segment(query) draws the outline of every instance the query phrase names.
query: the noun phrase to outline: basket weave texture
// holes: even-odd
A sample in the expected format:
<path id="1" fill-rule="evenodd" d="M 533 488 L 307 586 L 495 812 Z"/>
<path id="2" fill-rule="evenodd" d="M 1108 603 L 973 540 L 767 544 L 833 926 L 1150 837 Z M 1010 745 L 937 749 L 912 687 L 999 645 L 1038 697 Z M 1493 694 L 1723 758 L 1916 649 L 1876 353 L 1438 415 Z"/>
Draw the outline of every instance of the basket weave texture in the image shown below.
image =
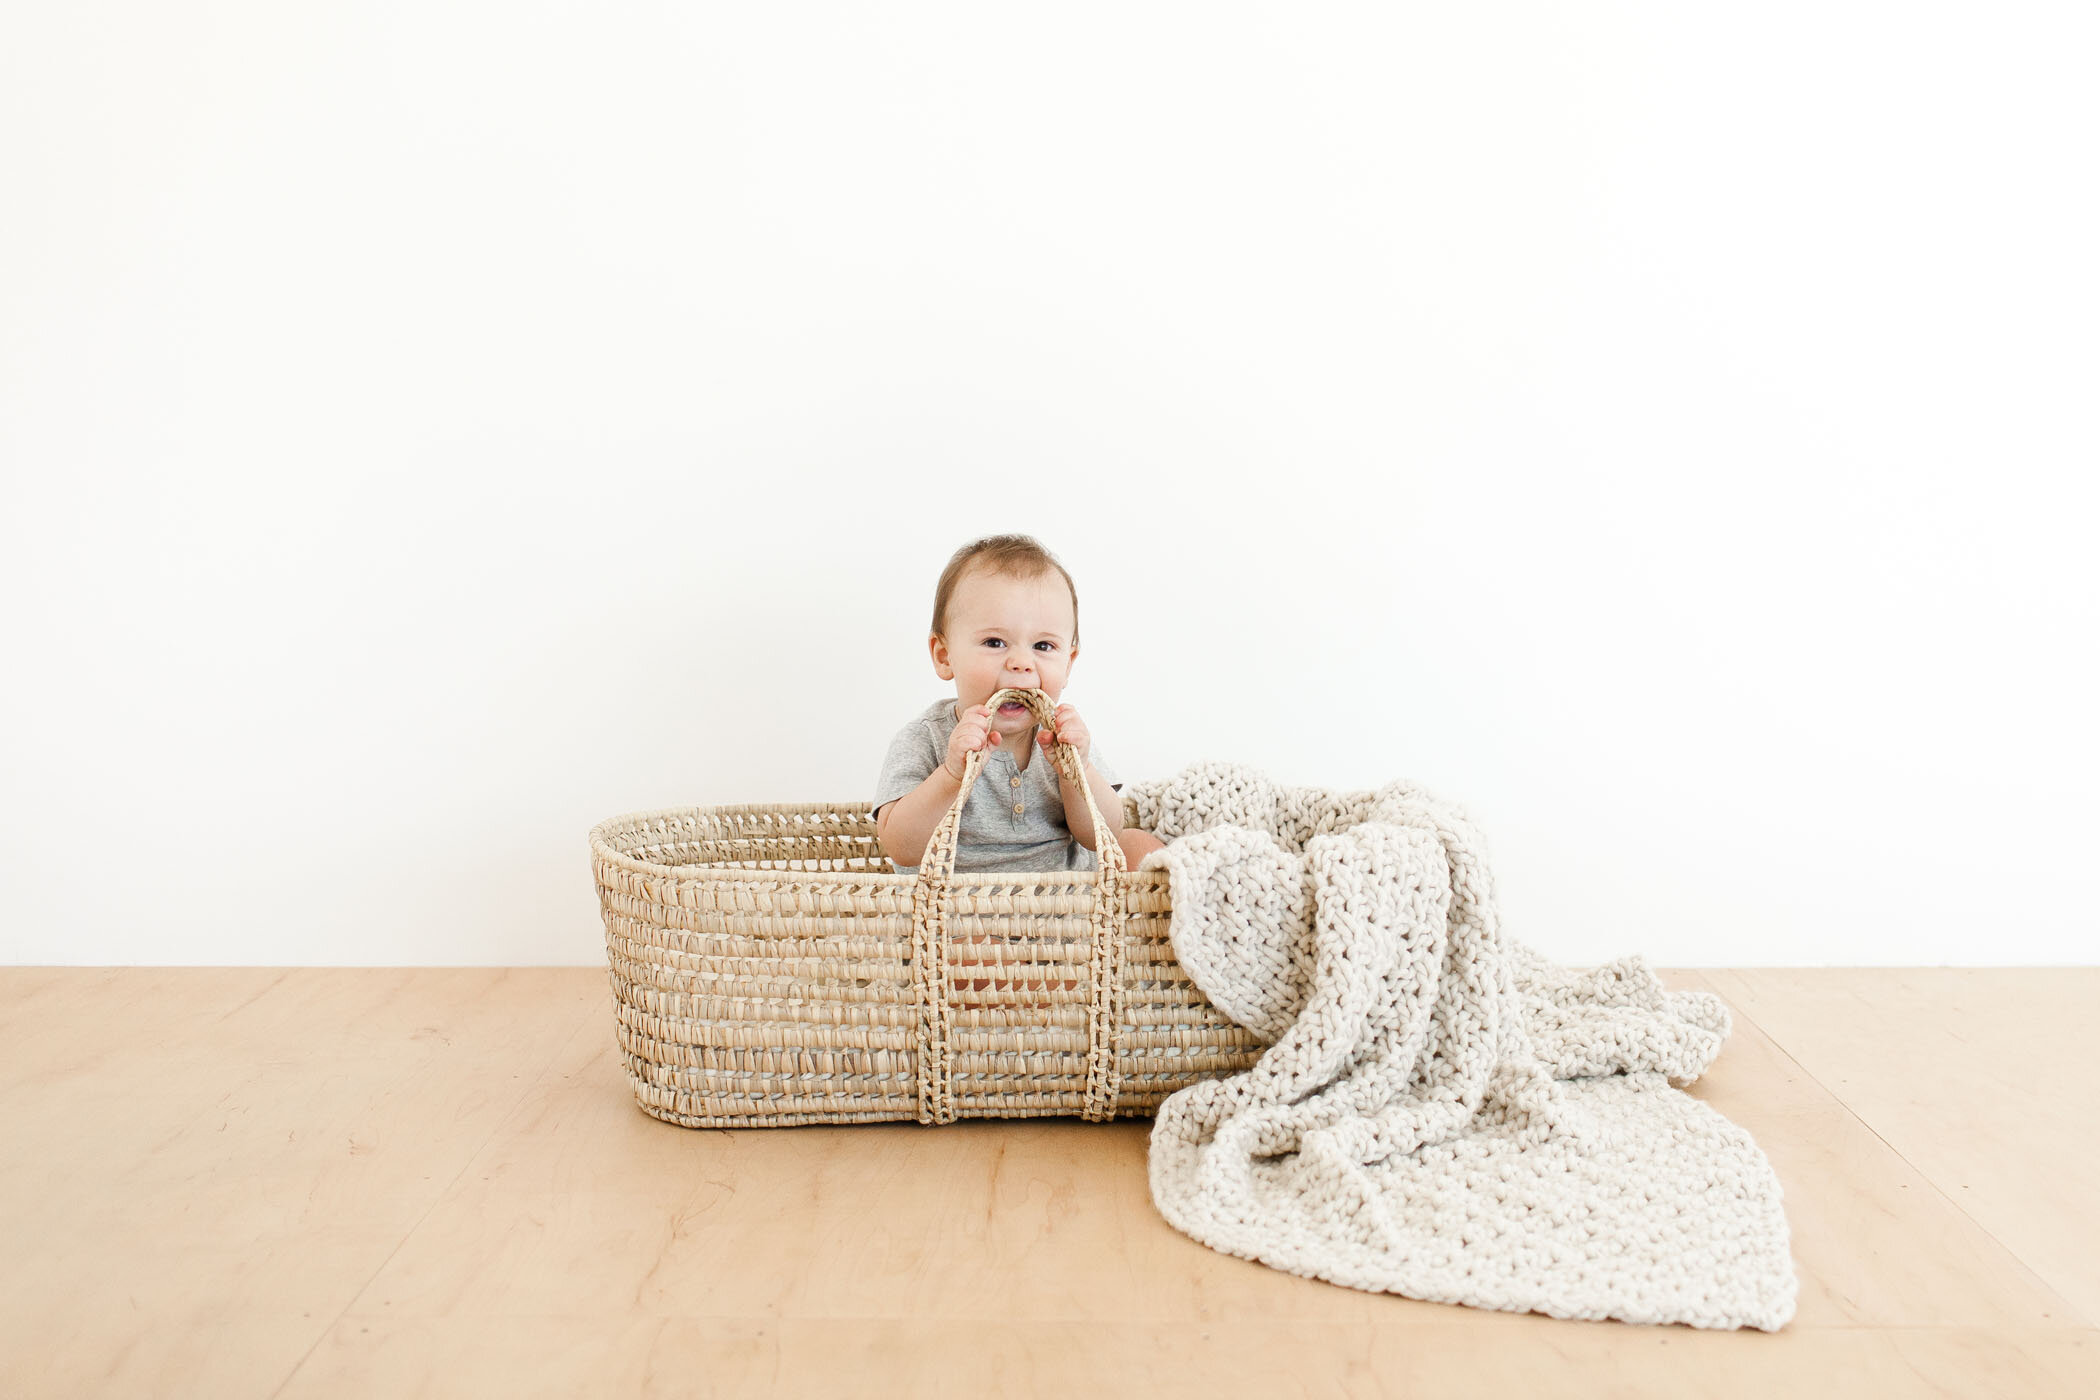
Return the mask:
<path id="1" fill-rule="evenodd" d="M 986 759 L 982 750 L 969 754 L 961 787 L 912 876 L 899 874 L 881 850 L 865 804 L 755 804 L 665 809 L 611 818 L 590 832 L 592 864 L 602 910 L 620 1049 L 640 1108 L 683 1127 L 726 1128 L 910 1120 L 938 1124 L 964 1117 L 1150 1116 L 1170 1094 L 1192 1083 L 1249 1069 L 1267 1046 L 1204 998 L 1172 955 L 1168 874 L 1160 868 L 1131 873 L 1115 840 L 1099 840 L 1097 871 L 954 872 L 960 815 Z M 1050 755 L 1081 795 L 1097 832 L 1102 822 L 1077 752 L 1060 740 Z M 1021 700 L 1054 733 L 1053 706 L 1043 691 L 1007 689 L 987 701 Z M 1135 801 L 1123 798 L 1125 823 L 1136 822 Z"/>

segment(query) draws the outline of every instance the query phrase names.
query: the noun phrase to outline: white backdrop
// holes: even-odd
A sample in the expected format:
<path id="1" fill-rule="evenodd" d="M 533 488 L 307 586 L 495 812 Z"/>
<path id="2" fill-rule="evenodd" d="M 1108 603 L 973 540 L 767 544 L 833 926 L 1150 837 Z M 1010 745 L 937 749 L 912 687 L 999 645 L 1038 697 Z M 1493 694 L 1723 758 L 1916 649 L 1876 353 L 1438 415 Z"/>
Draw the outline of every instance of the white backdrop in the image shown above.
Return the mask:
<path id="1" fill-rule="evenodd" d="M 25 963 L 592 964 L 604 956 L 585 833 L 608 815 L 693 802 L 864 800 L 895 728 L 943 692 L 924 647 L 934 581 L 950 550 L 980 533 L 1033 531 L 1077 577 L 1083 642 L 1068 695 L 1129 778 L 1230 758 L 1289 782 L 1365 789 L 1404 775 L 1465 806 L 1490 840 L 1507 932 L 1569 963 L 1642 952 L 1660 966 L 2091 963 L 2095 944 L 2096 341 L 2093 22 L 2076 6 L 1532 4 L 1512 6 L 307 4 L 132 3 L 0 11 L 0 589 L 0 960 Z"/>

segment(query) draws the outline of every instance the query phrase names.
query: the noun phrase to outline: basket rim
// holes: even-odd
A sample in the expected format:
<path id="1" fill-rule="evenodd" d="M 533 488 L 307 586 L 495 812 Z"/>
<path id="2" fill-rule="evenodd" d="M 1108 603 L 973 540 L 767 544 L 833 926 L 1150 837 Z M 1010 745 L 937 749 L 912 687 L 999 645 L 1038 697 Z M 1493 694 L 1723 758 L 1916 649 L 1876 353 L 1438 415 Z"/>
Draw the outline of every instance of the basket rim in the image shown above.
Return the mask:
<path id="1" fill-rule="evenodd" d="M 787 876 L 806 883 L 878 883 L 909 887 L 920 883 L 921 875 L 871 871 L 777 870 L 709 865 L 669 865 L 639 859 L 614 849 L 609 839 L 612 828 L 653 819 L 733 812 L 768 814 L 833 810 L 864 811 L 866 807 L 847 802 L 808 802 L 800 803 L 691 804 L 635 811 L 608 818 L 591 827 L 589 842 L 594 859 L 635 874 L 678 880 L 743 880 Z M 949 876 L 949 886 L 990 888 L 1013 883 L 1017 878 L 1077 890 L 1099 886 L 1103 866 L 1090 870 L 1017 871 L 956 871 Z M 1165 869 L 1125 870 L 1124 881 L 1153 882 L 1164 888 L 1169 882 Z"/>

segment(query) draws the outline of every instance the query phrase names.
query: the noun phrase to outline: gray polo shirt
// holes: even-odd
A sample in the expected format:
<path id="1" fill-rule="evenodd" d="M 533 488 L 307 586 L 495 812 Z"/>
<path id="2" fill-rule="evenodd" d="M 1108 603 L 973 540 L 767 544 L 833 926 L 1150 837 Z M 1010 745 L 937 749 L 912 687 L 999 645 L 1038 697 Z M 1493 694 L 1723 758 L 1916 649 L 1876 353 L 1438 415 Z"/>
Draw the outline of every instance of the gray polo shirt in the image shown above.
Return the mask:
<path id="1" fill-rule="evenodd" d="M 1035 745 L 1025 769 L 1003 748 L 988 751 L 964 807 L 957 839 L 956 871 L 1051 871 L 1099 869 L 1098 855 L 1077 842 L 1067 824 L 1056 765 Z M 959 721 L 956 696 L 950 695 L 938 700 L 896 733 L 885 755 L 870 814 L 875 815 L 884 805 L 917 789 L 946 759 L 949 741 Z M 1120 783 L 1095 746 L 1087 760 L 1119 792 Z M 916 874 L 918 867 L 897 865 L 898 874 Z"/>

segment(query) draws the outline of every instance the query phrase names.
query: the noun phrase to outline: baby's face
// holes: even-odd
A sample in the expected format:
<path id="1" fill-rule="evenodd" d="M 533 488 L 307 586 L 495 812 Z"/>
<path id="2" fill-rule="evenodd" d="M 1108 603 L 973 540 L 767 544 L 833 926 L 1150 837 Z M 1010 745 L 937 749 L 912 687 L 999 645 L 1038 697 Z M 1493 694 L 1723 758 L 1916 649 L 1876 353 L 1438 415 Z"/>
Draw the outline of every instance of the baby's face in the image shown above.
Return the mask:
<path id="1" fill-rule="evenodd" d="M 1005 687 L 1042 689 L 1055 704 L 1066 684 L 1077 652 L 1070 644 L 1075 625 L 1072 596 L 1062 576 L 1053 571 L 1037 579 L 1023 580 L 974 572 L 958 580 L 948 611 L 949 638 L 932 637 L 931 647 L 937 674 L 956 684 L 958 714 L 985 703 L 993 692 Z M 1032 729 L 1036 720 L 1026 709 L 994 716 L 995 731 L 1009 738 Z"/>

